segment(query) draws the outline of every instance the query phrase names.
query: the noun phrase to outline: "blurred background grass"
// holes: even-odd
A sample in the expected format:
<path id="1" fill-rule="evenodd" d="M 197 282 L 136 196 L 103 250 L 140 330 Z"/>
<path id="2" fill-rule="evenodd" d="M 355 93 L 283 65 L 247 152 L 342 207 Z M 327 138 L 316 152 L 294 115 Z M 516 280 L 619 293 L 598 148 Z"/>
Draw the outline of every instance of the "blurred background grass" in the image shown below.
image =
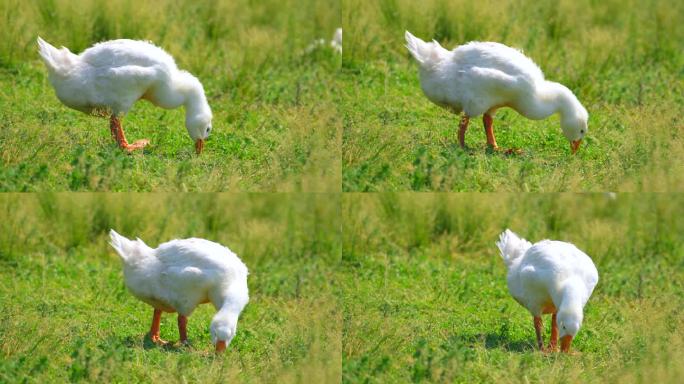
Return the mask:
<path id="1" fill-rule="evenodd" d="M 115 190 L 167 191 L 172 190 L 323 191 L 339 190 L 341 125 L 335 102 L 340 55 L 325 47 L 307 53 L 306 48 L 317 38 L 329 39 L 341 23 L 339 1 L 212 0 L 208 1 L 56 0 L 0 1 L 0 89 L 0 190 L 12 191 Z M 96 42 L 118 38 L 151 40 L 174 56 L 179 67 L 195 74 L 203 84 L 214 113 L 214 129 L 202 157 L 195 157 L 184 124 L 184 112 L 180 109 L 167 111 L 144 102 L 136 104 L 124 121 L 124 127 L 130 139 L 149 138 L 152 144 L 144 155 L 128 156 L 117 150 L 108 132 L 106 120 L 92 118 L 63 106 L 55 96 L 37 52 L 35 40 L 38 35 L 58 47 L 65 46 L 77 54 Z"/>
<path id="2" fill-rule="evenodd" d="M 326 195 L 256 194 L 63 194 L 0 194 L 0 341 L 0 383 L 31 382 L 224 382 L 229 379 L 244 382 L 328 382 L 339 380 L 341 373 L 341 316 L 338 299 L 333 292 L 334 273 L 340 259 L 339 218 L 340 197 Z M 151 321 L 152 308 L 134 298 L 124 287 L 121 262 L 109 246 L 107 233 L 110 227 L 129 237 L 141 237 L 150 247 L 174 238 L 201 237 L 222 243 L 238 254 L 249 268 L 250 301 L 240 317 L 237 335 L 224 356 L 214 357 L 208 325 L 215 311 L 210 305 L 201 305 L 188 320 L 191 349 L 163 349 L 148 345 L 143 340 Z M 165 314 L 162 320 L 161 337 L 176 343 L 178 339 L 175 314 Z"/>
<path id="3" fill-rule="evenodd" d="M 684 196 L 677 194 L 511 194 L 386 194 L 344 194 L 343 199 L 343 274 L 340 279 L 343 295 L 343 377 L 346 382 L 462 382 L 635 383 L 641 382 L 678 383 L 684 372 L 684 247 L 680 237 L 684 229 Z M 533 242 L 548 238 L 572 242 L 592 257 L 599 271 L 600 280 L 585 310 L 585 321 L 573 345 L 579 356 L 545 355 L 535 350 L 532 316 L 509 295 L 506 283 L 506 270 L 494 242 L 506 227 Z M 550 317 L 544 317 L 548 344 Z"/>
<path id="4" fill-rule="evenodd" d="M 345 33 L 343 61 L 343 187 L 345 191 L 394 191 L 417 190 L 462 191 L 676 191 L 684 189 L 684 127 L 681 116 L 684 96 L 684 3 L 661 0 L 645 1 L 548 1 L 507 0 L 503 1 L 428 0 L 419 2 L 407 0 L 380 0 L 371 2 L 342 0 L 342 16 Z M 485 153 L 485 137 L 481 119 L 473 120 L 465 140 L 473 150 L 464 152 L 456 144 L 458 117 L 430 103 L 420 91 L 417 67 L 405 48 L 404 33 L 405 29 L 425 40 L 435 39 L 448 49 L 472 40 L 496 41 L 521 49 L 541 67 L 548 79 L 563 83 L 573 91 L 589 111 L 589 134 L 577 156 L 571 156 L 568 144 L 560 130 L 558 116 L 541 121 L 531 121 L 506 108 L 498 112 L 494 124 L 499 144 L 505 148 L 523 148 L 524 156 Z"/>

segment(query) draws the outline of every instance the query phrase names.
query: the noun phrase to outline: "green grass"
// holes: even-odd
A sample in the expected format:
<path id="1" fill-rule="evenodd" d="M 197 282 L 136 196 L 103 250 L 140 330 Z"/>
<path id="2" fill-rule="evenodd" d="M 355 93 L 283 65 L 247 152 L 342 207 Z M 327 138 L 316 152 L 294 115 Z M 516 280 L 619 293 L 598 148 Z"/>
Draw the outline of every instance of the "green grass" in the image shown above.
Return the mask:
<path id="1" fill-rule="evenodd" d="M 684 3 L 661 0 L 498 1 L 434 0 L 302 0 L 88 0 L 4 0 L 0 8 L 0 192 L 43 192 L 27 194 L 0 193 L 0 383 L 87 382 L 237 382 L 376 383 L 430 382 L 677 383 L 684 374 L 684 195 L 647 193 L 684 190 L 684 127 L 681 113 L 684 102 Z M 590 133 L 575 157 L 561 133 L 557 116 L 534 123 L 505 108 L 494 119 L 499 146 L 524 149 L 520 156 L 486 152 L 481 120 L 473 118 L 466 140 L 470 150 L 459 149 L 456 139 L 458 117 L 431 104 L 420 91 L 416 66 L 404 48 L 404 30 L 451 47 L 472 40 L 493 40 L 524 49 L 551 79 L 571 87 L 590 112 Z M 97 42 L 121 37 L 154 41 L 173 55 L 180 67 L 194 73 L 203 83 L 214 114 L 214 128 L 202 155 L 196 156 L 184 126 L 184 112 L 137 103 L 123 121 L 129 141 L 148 137 L 152 143 L 142 152 L 127 155 L 115 147 L 106 121 L 68 109 L 57 100 L 37 53 L 37 36 L 79 52 Z M 208 330 L 214 309 L 201 305 L 189 319 L 190 347 L 156 347 L 144 339 L 151 323 L 152 309 L 126 292 L 120 261 L 106 241 L 109 228 L 155 245 L 172 238 L 203 237 L 228 245 L 249 267 L 250 302 L 240 317 L 237 336 L 224 355 L 215 357 Z M 585 310 L 585 321 L 573 345 L 580 355 L 542 354 L 535 350 L 531 315 L 510 297 L 494 240 L 506 226 L 533 241 L 548 238 L 571 241 L 592 256 L 600 273 L 599 283 Z M 325 48 L 306 51 L 314 39 L 329 38 L 340 24 L 346 30 L 343 56 Z M 606 194 L 467 193 L 395 193 L 407 191 L 608 191 L 619 191 L 615 200 Z M 163 316 L 161 337 L 177 343 L 176 316 Z M 155 193 L 76 193 L 72 191 L 150 191 Z M 233 193 L 177 193 L 189 191 L 228 191 Z"/>
<path id="2" fill-rule="evenodd" d="M 338 191 L 341 183 L 340 158 L 341 124 L 335 101 L 341 57 L 328 48 L 306 53 L 306 47 L 316 38 L 330 39 L 334 30 L 341 24 L 339 2 L 331 1 L 165 1 L 96 0 L 75 2 L 64 0 L 28 1 L 9 0 L 0 2 L 0 95 L 0 191 L 187 191 Z M 65 46 L 78 53 L 98 41 L 120 38 L 151 40 L 174 56 L 179 66 L 196 75 L 203 84 L 214 115 L 213 131 L 201 156 L 195 156 L 192 142 L 184 127 L 184 110 L 163 110 L 145 102 L 136 103 L 122 123 L 129 141 L 148 137 L 152 144 L 142 153 L 128 155 L 117 149 L 110 135 L 107 120 L 88 116 L 61 105 L 48 81 L 46 70 L 39 58 L 35 41 L 38 35 L 57 46 Z"/>
<path id="3" fill-rule="evenodd" d="M 249 194 L 201 194 L 197 195 L 147 194 L 0 194 L 0 383 L 91 382 L 285 382 L 335 382 L 341 376 L 341 315 L 332 282 L 340 253 L 339 224 L 339 197 L 327 195 Z M 152 308 L 133 297 L 124 286 L 120 260 L 109 246 L 107 232 L 111 226 L 127 236 L 138 236 L 152 246 L 172 238 L 195 236 L 208 238 L 228 246 L 239 255 L 249 268 L 250 301 L 239 318 L 237 335 L 223 356 L 214 357 L 208 326 L 215 311 L 210 305 L 202 305 L 189 317 L 188 331 L 192 348 L 179 348 L 175 314 L 165 314 L 162 319 L 161 337 L 177 344 L 169 349 L 155 347 L 143 339 L 151 324 Z"/>
<path id="4" fill-rule="evenodd" d="M 345 35 L 342 67 L 343 143 L 343 191 L 606 191 L 675 191 L 684 188 L 684 126 L 681 114 L 684 97 L 683 3 L 667 1 L 483 1 L 479 2 L 431 0 L 418 2 L 406 0 L 381 0 L 374 2 L 343 0 L 342 19 Z M 456 139 L 459 117 L 432 104 L 421 92 L 417 66 L 404 47 L 405 29 L 428 41 L 433 38 L 449 49 L 471 40 L 496 41 L 520 48 L 540 66 L 548 79 L 563 83 L 574 91 L 589 112 L 589 133 L 577 155 L 571 156 L 569 144 L 562 134 L 557 116 L 541 121 L 529 121 L 510 109 L 500 109 L 493 121 L 498 143 L 502 148 L 522 148 L 525 154 L 514 156 L 486 152 L 482 119 L 472 119 L 466 137 L 467 151 L 460 149 Z"/>
<path id="5" fill-rule="evenodd" d="M 680 382 L 684 371 L 684 247 L 680 239 L 684 226 L 684 195 L 619 194 L 614 201 L 603 194 L 562 195 L 534 194 L 412 194 L 346 194 L 343 198 L 343 311 L 343 381 L 352 383 L 419 382 L 583 383 Z M 589 254 L 598 268 L 600 280 L 586 307 L 584 322 L 572 346 L 580 355 L 543 354 L 535 350 L 532 316 L 510 296 L 506 287 L 506 269 L 494 242 L 507 226 L 532 241 L 548 238 L 570 241 Z M 551 318 L 545 315 L 546 337 L 547 342 Z"/>

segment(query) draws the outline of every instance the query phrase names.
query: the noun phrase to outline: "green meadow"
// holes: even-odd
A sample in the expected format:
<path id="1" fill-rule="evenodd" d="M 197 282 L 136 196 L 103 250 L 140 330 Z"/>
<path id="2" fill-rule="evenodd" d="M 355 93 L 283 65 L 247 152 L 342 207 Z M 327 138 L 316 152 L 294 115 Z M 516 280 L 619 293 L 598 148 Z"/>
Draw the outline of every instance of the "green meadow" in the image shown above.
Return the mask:
<path id="1" fill-rule="evenodd" d="M 98 382 L 116 383 L 147 382 L 274 382 L 336 382 L 341 374 L 341 315 L 332 280 L 340 255 L 339 222 L 339 198 L 325 195 L 239 194 L 204 194 L 179 196 L 175 194 L 0 194 L 0 353 L 0 383 Z M 224 355 L 215 356 L 208 327 L 215 311 L 211 305 L 202 305 L 189 317 L 188 328 L 190 347 L 180 347 L 175 314 L 163 314 L 160 335 L 174 344 L 158 348 L 146 338 L 152 320 L 152 308 L 133 297 L 124 286 L 121 261 L 108 244 L 110 227 L 131 238 L 140 237 L 151 247 L 174 238 L 201 237 L 220 242 L 238 254 L 249 268 L 250 301 L 240 316 L 237 334 Z"/>
<path id="2" fill-rule="evenodd" d="M 337 116 L 336 89 L 341 56 L 325 46 L 307 52 L 307 47 L 317 38 L 331 39 L 334 30 L 341 25 L 339 1 L 250 0 L 176 1 L 91 0 L 85 1 L 53 0 L 0 1 L 0 155 L 0 191 L 336 191 L 341 183 L 340 159 L 341 119 Z M 47 72 L 37 52 L 37 35 L 58 47 L 65 46 L 77 54 L 97 42 L 119 38 L 150 40 L 170 53 L 180 67 L 196 75 L 203 84 L 214 116 L 212 133 L 201 156 L 195 156 L 192 141 L 185 130 L 183 109 L 164 110 L 145 101 L 137 102 L 122 123 L 129 141 L 146 138 L 152 142 L 143 152 L 130 155 L 118 150 L 109 132 L 108 120 L 89 116 L 61 105 L 48 81 Z"/>
<path id="3" fill-rule="evenodd" d="M 376 1 L 342 0 L 342 21 L 345 34 L 342 68 L 343 168 L 343 190 L 350 191 L 671 191 L 684 188 L 684 126 L 681 114 L 684 103 L 684 28 L 684 3 L 669 1 L 566 0 L 555 1 L 380 0 Z M 467 150 L 461 150 L 456 137 L 460 117 L 431 103 L 420 90 L 417 65 L 404 46 L 405 29 L 426 41 L 436 40 L 447 49 L 471 41 L 496 41 L 521 49 L 541 67 L 547 79 L 564 84 L 574 92 L 590 113 L 589 132 L 576 156 L 571 156 L 569 144 L 561 133 L 558 116 L 541 121 L 529 121 L 508 108 L 500 109 L 493 120 L 499 147 L 523 149 L 520 155 L 487 152 L 482 118 L 472 119 L 466 137 Z"/>
<path id="4" fill-rule="evenodd" d="M 343 382 L 356 383 L 422 382 L 472 383 L 679 383 L 684 375 L 684 245 L 680 239 L 684 228 L 684 197 L 680 195 L 642 194 L 618 194 L 615 199 L 603 194 L 493 194 L 399 194 L 348 194 L 343 197 L 343 278 Z M 585 320 L 573 344 L 574 355 L 540 353 L 536 348 L 532 316 L 510 296 L 506 284 L 506 269 L 494 241 L 506 227 L 533 242 L 548 238 L 572 242 L 591 256 L 600 274 L 599 282 L 585 309 Z M 548 345 L 551 316 L 545 316 L 545 340 Z"/>
<path id="5" fill-rule="evenodd" d="M 371 0 L 1 0 L 0 9 L 0 384 L 69 382 L 288 383 L 680 383 L 684 374 L 684 196 L 684 141 L 684 2 L 620 0 Z M 449 48 L 471 41 L 495 41 L 522 49 L 552 80 L 568 86 L 589 111 L 589 132 L 576 156 L 561 132 L 558 116 L 533 122 L 504 107 L 494 117 L 495 138 L 503 151 L 487 151 L 482 119 L 472 117 L 463 150 L 456 139 L 460 117 L 433 104 L 421 92 L 417 65 L 405 48 L 404 31 Z M 215 118 L 203 153 L 197 156 L 185 126 L 184 109 L 165 110 L 140 100 L 122 121 L 129 142 L 150 139 L 145 150 L 125 154 L 110 136 L 109 121 L 70 109 L 58 101 L 38 52 L 37 37 L 78 54 L 97 42 L 121 38 L 149 40 L 172 54 L 179 67 L 200 78 Z M 139 237 L 152 247 L 175 238 L 202 237 L 230 247 L 249 268 L 250 301 L 239 318 L 236 336 L 223 355 L 215 355 L 208 327 L 216 310 L 209 304 L 199 306 L 188 320 L 189 346 L 180 345 L 176 314 L 163 314 L 160 335 L 171 344 L 157 347 L 148 337 L 153 308 L 132 296 L 124 285 L 121 260 L 108 243 L 110 228 L 129 238 Z M 537 351 L 532 316 L 508 294 L 505 265 L 494 242 L 507 227 L 533 243 L 546 238 L 571 242 L 591 256 L 601 276 L 569 355 Z M 327 45 L 337 27 L 345 28 L 343 55 Z M 546 345 L 550 331 L 550 316 L 544 316 Z"/>

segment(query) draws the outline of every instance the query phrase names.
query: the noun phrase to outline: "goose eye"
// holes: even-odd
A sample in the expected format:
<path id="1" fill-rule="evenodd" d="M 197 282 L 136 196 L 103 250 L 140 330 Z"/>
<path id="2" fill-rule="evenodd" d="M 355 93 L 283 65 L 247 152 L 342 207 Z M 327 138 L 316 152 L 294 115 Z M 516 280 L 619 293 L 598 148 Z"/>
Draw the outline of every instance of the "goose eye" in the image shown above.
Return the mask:
<path id="1" fill-rule="evenodd" d="M 582 134 L 584 134 L 584 130 L 583 129 L 579 132 Z"/>
<path id="2" fill-rule="evenodd" d="M 208 135 L 210 133 L 211 129 L 211 127 L 207 127 L 206 132 Z"/>

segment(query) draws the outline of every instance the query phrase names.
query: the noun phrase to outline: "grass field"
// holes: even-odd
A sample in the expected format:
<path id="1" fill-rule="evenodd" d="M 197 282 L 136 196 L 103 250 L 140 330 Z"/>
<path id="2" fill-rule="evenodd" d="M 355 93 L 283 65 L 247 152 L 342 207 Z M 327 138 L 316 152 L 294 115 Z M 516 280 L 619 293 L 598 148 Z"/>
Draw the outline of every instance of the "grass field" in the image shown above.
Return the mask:
<path id="1" fill-rule="evenodd" d="M 339 1 L 214 0 L 210 1 L 130 1 L 9 0 L 0 2 L 0 82 L 0 191 L 62 191 L 69 190 L 110 191 L 339 191 L 341 182 L 340 159 L 341 125 L 335 102 L 341 56 L 326 48 L 304 52 L 314 39 L 329 38 L 341 23 Z M 107 120 L 94 118 L 68 108 L 60 103 L 50 85 L 35 42 L 38 35 L 58 47 L 63 45 L 78 53 L 96 42 L 118 38 L 149 39 L 173 55 L 180 67 L 196 75 L 203 84 L 214 115 L 213 131 L 201 156 L 195 156 L 192 142 L 185 129 L 183 109 L 163 110 L 145 102 L 137 103 L 122 123 L 130 142 L 144 137 L 152 141 L 142 154 L 127 155 L 118 150 L 110 135 Z"/>
<path id="2" fill-rule="evenodd" d="M 333 289 L 334 266 L 338 266 L 340 254 L 339 221 L 339 197 L 326 195 L 236 194 L 165 195 L 161 194 L 68 194 L 0 194 L 0 378 L 1 383 L 96 382 L 128 383 L 133 382 L 336 382 L 341 374 L 341 313 Z M 223 243 L 237 253 L 249 268 L 250 302 L 240 316 L 237 335 L 223 356 L 214 357 L 208 327 L 215 310 L 209 305 L 200 306 L 189 319 L 188 330 L 191 348 L 158 348 L 143 339 L 151 324 L 152 308 L 134 298 L 124 286 L 120 259 L 109 246 L 107 232 L 111 226 L 127 236 L 139 236 L 152 246 L 175 237 L 200 236 Z M 161 337 L 177 343 L 176 314 L 165 314 L 162 319 Z"/>
<path id="3" fill-rule="evenodd" d="M 103 382 L 391 383 L 422 382 L 475 383 L 680 383 L 684 373 L 684 193 L 684 157 L 684 2 L 661 0 L 479 0 L 202 0 L 2 0 L 0 8 L 0 383 Z M 404 47 L 404 31 L 450 48 L 472 40 L 495 41 L 523 49 L 544 71 L 547 79 L 569 86 L 589 111 L 589 133 L 574 157 L 555 117 L 533 122 L 508 109 L 500 109 L 493 122 L 499 147 L 523 149 L 519 154 L 486 151 L 481 119 L 472 118 L 464 150 L 457 145 L 458 117 L 430 103 L 420 89 L 417 65 Z M 96 42 L 119 38 L 150 40 L 170 52 L 180 67 L 201 79 L 214 115 L 212 132 L 201 155 L 195 155 L 181 109 L 163 110 L 141 100 L 122 121 L 128 140 L 150 139 L 144 151 L 126 155 L 112 141 L 107 120 L 69 109 L 57 99 L 37 50 L 36 36 L 79 53 Z M 175 313 L 163 315 L 160 336 L 174 344 L 157 348 L 148 338 L 153 309 L 132 296 L 124 285 L 121 261 L 108 244 L 109 228 L 153 246 L 173 238 L 202 237 L 222 243 L 238 254 L 249 268 L 250 301 L 239 318 L 237 335 L 224 355 L 215 356 L 208 329 L 215 309 L 201 305 L 188 320 L 189 347 L 180 346 Z M 536 350 L 532 316 L 510 296 L 495 240 L 508 227 L 532 242 L 547 238 L 570 241 L 592 257 L 601 275 L 572 348 L 577 354 L 543 354 Z M 329 40 L 340 25 L 344 28 L 344 54 L 314 41 Z M 550 323 L 545 316 L 547 343 Z"/>
<path id="4" fill-rule="evenodd" d="M 678 383 L 684 374 L 684 249 L 680 238 L 684 227 L 684 197 L 680 195 L 645 194 L 618 194 L 614 200 L 602 194 L 528 194 L 524 196 L 509 194 L 413 194 L 346 194 L 343 198 L 343 263 L 345 276 L 341 278 L 344 304 L 343 341 L 343 381 L 352 383 L 419 382 L 575 383 Z M 532 316 L 508 294 L 505 268 L 494 242 L 507 226 L 532 241 L 550 238 L 573 242 L 593 258 L 601 278 L 586 308 L 584 322 L 572 346 L 580 355 L 544 355 L 535 350 Z M 545 316 L 547 344 L 551 317 Z"/>
<path id="5" fill-rule="evenodd" d="M 606 191 L 674 191 L 684 189 L 684 125 L 681 114 L 684 103 L 684 28 L 684 2 L 658 1 L 536 1 L 382 0 L 374 1 L 342 0 L 342 21 L 345 34 L 342 69 L 343 161 L 343 190 L 348 191 Z M 493 121 L 498 143 L 502 148 L 521 148 L 525 153 L 515 156 L 487 152 L 481 118 L 472 120 L 465 140 L 470 150 L 461 150 L 456 139 L 459 117 L 436 106 L 427 100 L 420 89 L 417 66 L 404 47 L 405 29 L 426 40 L 435 39 L 448 49 L 469 41 L 496 41 L 520 48 L 540 66 L 548 79 L 562 83 L 572 89 L 590 113 L 589 133 L 577 155 L 571 156 L 569 144 L 561 133 L 558 116 L 542 121 L 529 121 L 510 109 L 500 109 Z"/>

